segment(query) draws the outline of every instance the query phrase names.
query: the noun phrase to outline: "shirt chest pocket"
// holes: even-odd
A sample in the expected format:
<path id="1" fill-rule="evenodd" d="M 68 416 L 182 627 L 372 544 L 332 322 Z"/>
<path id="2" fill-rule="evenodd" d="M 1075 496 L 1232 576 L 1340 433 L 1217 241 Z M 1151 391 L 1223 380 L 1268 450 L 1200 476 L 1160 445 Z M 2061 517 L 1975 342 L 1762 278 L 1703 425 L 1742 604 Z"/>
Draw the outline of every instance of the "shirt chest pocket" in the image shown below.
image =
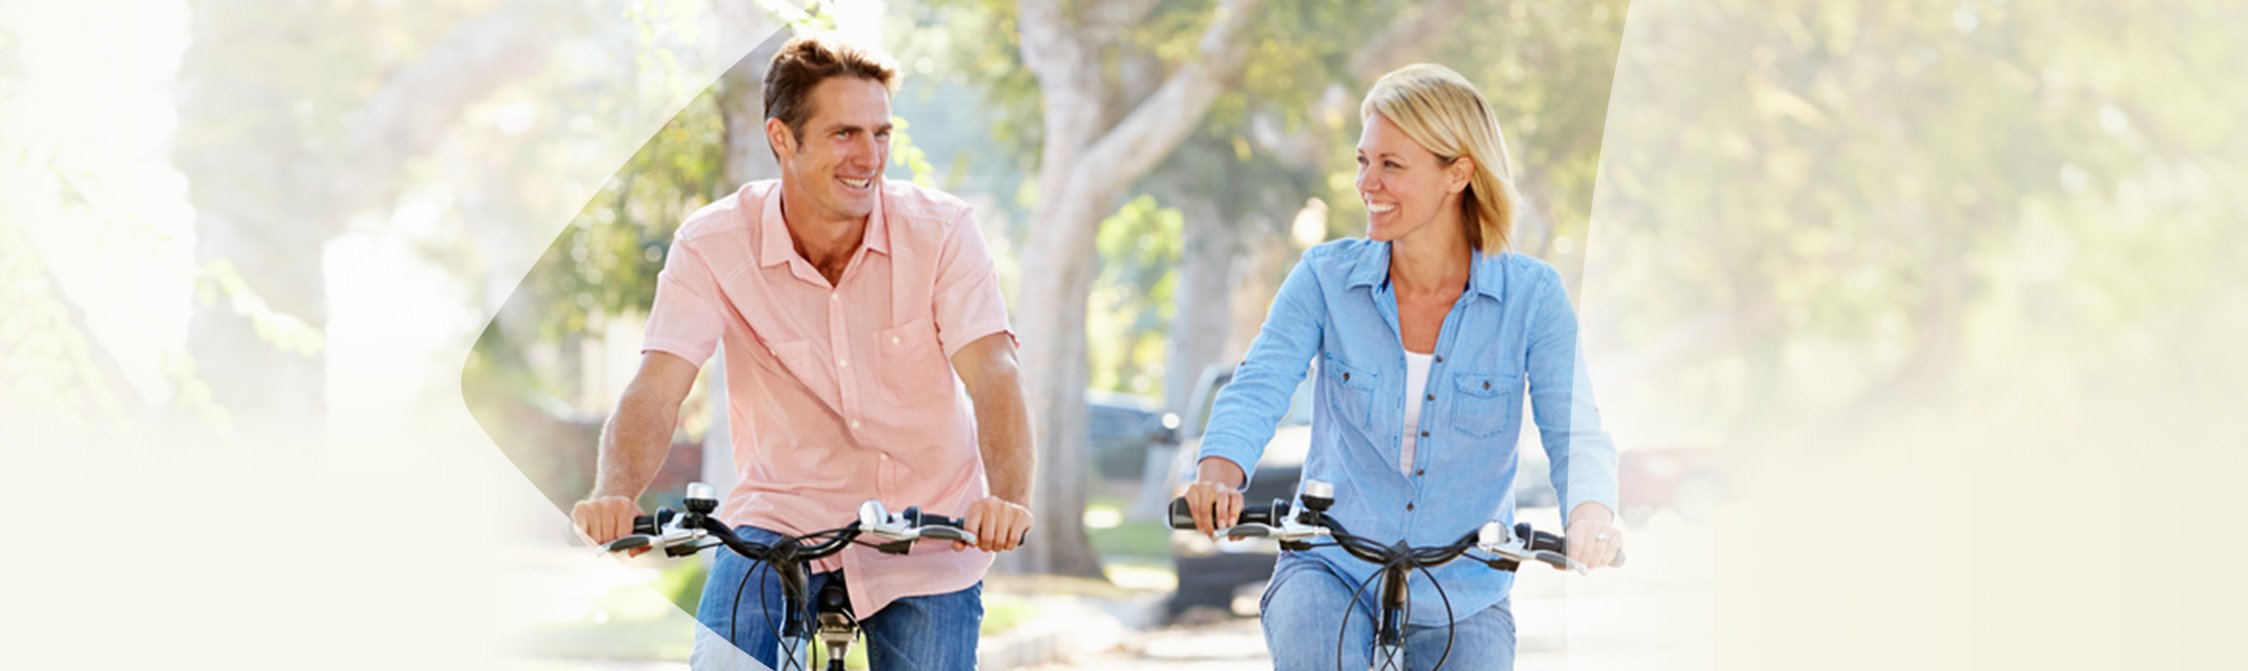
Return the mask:
<path id="1" fill-rule="evenodd" d="M 872 372 L 878 381 L 876 385 L 887 402 L 900 405 L 922 402 L 955 392 L 956 384 L 949 365 L 938 345 L 933 321 L 924 319 L 909 322 L 877 333 L 878 368 Z"/>
<path id="2" fill-rule="evenodd" d="M 1363 430 L 1370 426 L 1370 411 L 1376 383 L 1373 373 L 1349 365 L 1331 356 L 1323 359 L 1320 365 L 1321 374 L 1326 378 L 1325 390 L 1329 406 L 1346 424 Z"/>
<path id="3" fill-rule="evenodd" d="M 1517 375 L 1468 372 L 1454 373 L 1452 421 L 1456 429 L 1470 436 L 1486 438 L 1499 434 L 1515 420 L 1514 416 L 1519 410 L 1518 393 L 1521 379 Z"/>

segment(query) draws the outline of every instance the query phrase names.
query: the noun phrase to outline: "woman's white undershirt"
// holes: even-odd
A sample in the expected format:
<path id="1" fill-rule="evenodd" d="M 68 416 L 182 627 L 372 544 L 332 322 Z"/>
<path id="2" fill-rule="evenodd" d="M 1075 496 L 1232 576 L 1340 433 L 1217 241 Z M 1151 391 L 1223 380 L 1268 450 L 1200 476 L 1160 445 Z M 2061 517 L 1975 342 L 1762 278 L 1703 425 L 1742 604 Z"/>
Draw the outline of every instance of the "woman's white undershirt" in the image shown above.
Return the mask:
<path id="1" fill-rule="evenodd" d="M 1400 466 L 1405 475 L 1412 476 L 1414 469 L 1414 457 L 1419 434 L 1417 428 L 1419 422 L 1424 394 L 1432 362 L 1432 354 L 1415 353 L 1406 350 L 1407 374 L 1405 387 L 1407 391 L 1403 418 L 1404 424 Z"/>

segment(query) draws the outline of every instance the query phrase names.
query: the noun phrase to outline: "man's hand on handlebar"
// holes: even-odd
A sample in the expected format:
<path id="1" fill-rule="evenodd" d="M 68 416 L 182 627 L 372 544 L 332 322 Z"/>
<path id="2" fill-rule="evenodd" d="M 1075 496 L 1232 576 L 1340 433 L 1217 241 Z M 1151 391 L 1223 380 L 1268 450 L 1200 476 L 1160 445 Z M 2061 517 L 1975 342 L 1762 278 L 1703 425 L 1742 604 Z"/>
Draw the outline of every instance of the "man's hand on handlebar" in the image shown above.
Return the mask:
<path id="1" fill-rule="evenodd" d="M 1246 476 L 1238 464 L 1224 458 L 1210 457 L 1199 461 L 1197 480 L 1186 489 L 1183 495 L 1198 531 L 1215 540 L 1217 530 L 1237 526 L 1244 503 L 1242 491 Z"/>
<path id="2" fill-rule="evenodd" d="M 573 523 L 579 533 L 593 545 L 603 545 L 633 532 L 633 518 L 641 513 L 637 503 L 631 497 L 613 496 L 596 496 L 574 504 L 571 515 Z M 629 551 L 628 556 L 635 556 L 648 551 L 651 547 L 639 547 Z"/>
<path id="3" fill-rule="evenodd" d="M 975 548 L 986 552 L 1000 552 L 1015 550 L 1032 527 L 1033 517 L 1028 508 L 1020 504 L 993 496 L 973 502 L 962 520 L 965 529 L 976 537 Z M 971 545 L 960 541 L 953 541 L 953 550 L 958 551 L 968 549 Z"/>

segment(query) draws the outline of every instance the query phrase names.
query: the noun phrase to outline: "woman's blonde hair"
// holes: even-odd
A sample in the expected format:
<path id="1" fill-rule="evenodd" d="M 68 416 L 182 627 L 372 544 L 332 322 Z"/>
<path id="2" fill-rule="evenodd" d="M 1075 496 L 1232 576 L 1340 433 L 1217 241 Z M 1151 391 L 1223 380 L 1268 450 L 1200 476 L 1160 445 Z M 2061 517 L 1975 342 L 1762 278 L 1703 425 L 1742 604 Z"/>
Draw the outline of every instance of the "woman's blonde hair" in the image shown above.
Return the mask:
<path id="1" fill-rule="evenodd" d="M 1374 84 L 1361 105 L 1362 121 L 1379 114 L 1448 165 L 1464 156 L 1473 160 L 1474 172 L 1462 197 L 1464 232 L 1471 247 L 1494 254 L 1508 247 L 1515 201 L 1508 152 L 1496 117 L 1486 99 L 1463 76 L 1443 66 L 1414 63 L 1384 75 Z"/>

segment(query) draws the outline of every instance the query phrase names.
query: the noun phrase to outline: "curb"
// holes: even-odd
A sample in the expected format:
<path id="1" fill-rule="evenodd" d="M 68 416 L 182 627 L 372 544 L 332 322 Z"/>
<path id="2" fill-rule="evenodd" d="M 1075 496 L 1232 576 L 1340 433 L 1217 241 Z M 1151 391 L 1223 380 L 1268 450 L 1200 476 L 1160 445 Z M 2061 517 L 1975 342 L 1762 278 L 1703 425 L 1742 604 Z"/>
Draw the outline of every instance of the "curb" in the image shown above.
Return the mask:
<path id="1" fill-rule="evenodd" d="M 984 671 L 1009 671 L 1086 658 L 1117 648 L 1134 632 L 1148 628 L 1160 621 L 1164 595 L 1157 594 L 1127 599 L 1107 599 L 1064 597 L 1043 597 L 1035 600 L 1045 615 L 1012 631 L 984 638 L 978 650 L 978 668 Z"/>

